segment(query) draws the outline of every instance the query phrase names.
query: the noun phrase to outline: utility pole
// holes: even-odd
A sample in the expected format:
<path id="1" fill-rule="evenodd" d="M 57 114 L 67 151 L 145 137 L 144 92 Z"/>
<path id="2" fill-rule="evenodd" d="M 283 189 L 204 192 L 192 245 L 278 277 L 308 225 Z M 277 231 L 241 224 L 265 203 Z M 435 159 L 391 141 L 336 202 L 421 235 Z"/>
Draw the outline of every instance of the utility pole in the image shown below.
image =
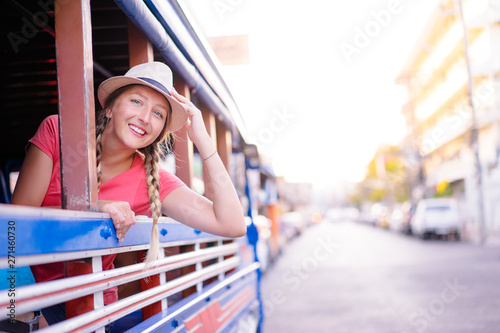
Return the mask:
<path id="1" fill-rule="evenodd" d="M 473 98 L 473 78 L 471 70 L 468 45 L 469 47 L 468 33 L 464 18 L 462 4 L 462 0 L 457 0 L 463 29 L 464 39 L 464 51 L 468 76 L 468 100 L 471 110 L 471 147 L 473 151 L 475 160 L 476 178 L 478 197 L 478 218 L 480 237 L 480 243 L 483 244 L 487 238 L 484 216 L 484 202 L 483 193 L 482 170 L 479 154 L 478 131 L 477 118 Z"/>

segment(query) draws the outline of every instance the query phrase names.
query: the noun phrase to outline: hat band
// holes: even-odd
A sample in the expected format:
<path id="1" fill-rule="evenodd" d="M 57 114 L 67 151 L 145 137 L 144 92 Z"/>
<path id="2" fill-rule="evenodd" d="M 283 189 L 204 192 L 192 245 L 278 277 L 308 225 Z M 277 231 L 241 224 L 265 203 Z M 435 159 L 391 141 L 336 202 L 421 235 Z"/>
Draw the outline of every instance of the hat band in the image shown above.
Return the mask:
<path id="1" fill-rule="evenodd" d="M 149 78 L 143 77 L 136 77 L 154 86 L 164 92 L 168 95 L 171 96 L 171 95 L 168 89 L 166 89 L 166 87 L 159 82 L 155 80 Z"/>

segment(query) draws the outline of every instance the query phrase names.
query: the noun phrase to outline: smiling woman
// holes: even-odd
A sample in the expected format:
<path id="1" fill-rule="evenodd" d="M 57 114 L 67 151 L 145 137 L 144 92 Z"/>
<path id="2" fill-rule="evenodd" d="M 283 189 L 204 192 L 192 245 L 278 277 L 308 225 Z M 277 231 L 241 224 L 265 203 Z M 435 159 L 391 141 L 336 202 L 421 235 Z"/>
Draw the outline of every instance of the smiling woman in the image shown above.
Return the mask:
<path id="1" fill-rule="evenodd" d="M 150 264 L 157 259 L 159 251 L 158 219 L 164 214 L 198 230 L 227 237 L 238 237 L 245 234 L 246 229 L 239 200 L 223 164 L 216 153 L 215 145 L 205 129 L 200 110 L 173 90 L 171 69 L 163 63 L 152 62 L 135 66 L 123 76 L 113 77 L 103 82 L 99 88 L 98 95 L 103 108 L 97 115 L 96 130 L 97 174 L 99 194 L 99 209 L 111 215 L 119 242 L 123 242 L 126 234 L 135 221 L 135 214 L 150 215 L 153 220 L 150 249 L 145 262 Z M 50 116 L 42 124 L 30 142 L 11 203 L 37 206 L 61 206 L 61 195 L 59 157 L 58 116 Z M 204 162 L 208 176 L 207 182 L 212 190 L 212 202 L 190 190 L 180 179 L 159 167 L 161 150 L 160 145 L 169 134 L 186 125 L 190 138 L 197 147 Z M 64 274 L 63 262 L 31 266 L 37 283 L 62 278 Z M 57 306 L 41 310 L 50 325 L 64 319 L 64 308 Z M 118 300 L 116 287 L 104 291 L 104 303 L 108 304 Z M 103 270 L 112 269 L 116 255 L 103 256 Z"/>

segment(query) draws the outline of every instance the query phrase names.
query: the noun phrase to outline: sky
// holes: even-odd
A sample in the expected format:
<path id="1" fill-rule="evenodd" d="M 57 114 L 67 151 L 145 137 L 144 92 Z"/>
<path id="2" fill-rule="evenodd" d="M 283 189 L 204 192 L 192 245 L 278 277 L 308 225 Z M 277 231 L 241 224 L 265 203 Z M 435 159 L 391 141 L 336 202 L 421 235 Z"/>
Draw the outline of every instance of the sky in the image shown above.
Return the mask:
<path id="1" fill-rule="evenodd" d="M 360 181 L 364 176 L 367 164 L 381 144 L 397 144 L 406 132 L 401 110 L 406 98 L 404 88 L 395 84 L 395 80 L 417 42 L 418 38 L 437 0 L 353 0 L 349 1 L 331 0 L 185 0 L 206 37 L 245 34 L 249 36 L 250 64 L 243 65 L 221 66 L 221 72 L 235 99 L 246 125 L 245 140 L 257 144 L 260 153 L 271 157 L 275 172 L 290 182 L 309 182 L 321 186 L 339 183 Z"/>

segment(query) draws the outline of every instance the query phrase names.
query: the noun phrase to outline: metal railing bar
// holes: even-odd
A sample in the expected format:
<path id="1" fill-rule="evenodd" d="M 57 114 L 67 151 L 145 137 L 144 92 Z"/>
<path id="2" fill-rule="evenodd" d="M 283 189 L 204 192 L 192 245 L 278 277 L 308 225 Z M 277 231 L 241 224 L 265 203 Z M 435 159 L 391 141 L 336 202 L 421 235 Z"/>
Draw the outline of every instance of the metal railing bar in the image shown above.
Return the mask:
<path id="1" fill-rule="evenodd" d="M 110 219 L 109 213 L 96 212 L 80 211 L 63 209 L 39 207 L 25 206 L 20 205 L 0 204 L 0 215 L 8 216 L 10 218 L 14 218 L 18 216 L 51 217 L 56 218 L 67 218 L 98 219 Z M 143 223 L 152 223 L 152 219 L 144 215 L 136 215 L 136 222 Z M 170 223 L 181 224 L 170 217 L 160 217 L 158 223 Z"/>
<path id="2" fill-rule="evenodd" d="M 222 263 L 209 266 L 200 271 L 193 272 L 174 280 L 148 290 L 128 297 L 106 306 L 103 308 L 92 311 L 41 330 L 40 332 L 50 333 L 65 332 L 91 332 L 100 327 L 112 322 L 148 305 L 156 302 L 163 298 L 167 297 L 195 285 L 199 282 L 219 274 L 219 272 L 228 270 L 237 267 L 239 260 L 238 258 L 231 258 Z"/>
<path id="3" fill-rule="evenodd" d="M 91 257 L 108 255 L 134 251 L 147 250 L 149 247 L 149 245 L 137 245 L 135 246 L 118 247 L 100 250 L 92 250 L 68 252 L 45 254 L 22 256 L 17 256 L 16 259 L 18 266 L 29 266 L 34 265 L 51 263 L 86 258 L 91 258 Z M 0 268 L 5 268 L 6 264 L 2 261 L 0 261 Z"/>
<path id="4" fill-rule="evenodd" d="M 160 244 L 161 247 L 182 246 L 183 245 L 193 245 L 197 243 L 207 243 L 216 241 L 222 238 L 221 237 L 212 237 L 208 238 L 203 238 L 192 240 L 182 240 L 169 242 L 161 243 Z M 232 240 L 230 239 L 226 238 L 221 239 L 228 240 Z M 166 244 L 168 245 L 163 245 Z"/>
<path id="5" fill-rule="evenodd" d="M 113 248 L 98 250 L 79 251 L 47 254 L 22 256 L 16 256 L 17 267 L 58 262 L 84 258 L 89 258 L 99 256 L 128 252 L 145 250 L 149 250 L 149 244 L 139 245 Z M 197 243 L 211 242 L 219 240 L 221 238 L 217 237 L 215 238 L 205 238 L 193 240 L 183 240 L 160 243 L 160 247 L 164 248 L 187 245 L 193 245 Z M 0 269 L 8 267 L 8 260 L 0 260 Z"/>
<path id="6" fill-rule="evenodd" d="M 91 212 L 79 211 L 58 209 L 54 208 L 46 208 L 27 206 L 4 204 L 0 204 L 0 215 L 8 216 L 10 218 L 14 218 L 17 216 L 27 216 L 44 217 L 67 218 L 88 218 L 103 219 L 110 218 L 109 213 Z"/>

